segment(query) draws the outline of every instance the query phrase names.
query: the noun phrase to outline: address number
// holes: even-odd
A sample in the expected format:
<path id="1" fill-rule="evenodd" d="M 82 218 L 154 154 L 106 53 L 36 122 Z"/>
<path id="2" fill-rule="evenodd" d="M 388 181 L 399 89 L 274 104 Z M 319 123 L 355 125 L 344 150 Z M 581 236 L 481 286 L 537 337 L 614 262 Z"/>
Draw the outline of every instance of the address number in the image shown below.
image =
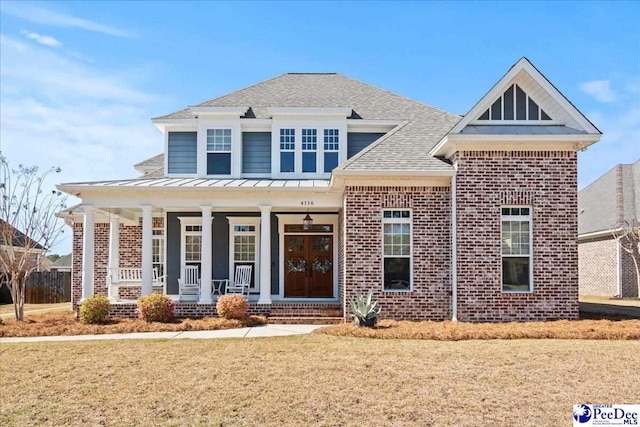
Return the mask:
<path id="1" fill-rule="evenodd" d="M 314 204 L 314 202 L 312 201 L 301 201 L 301 205 L 304 206 L 313 206 Z"/>

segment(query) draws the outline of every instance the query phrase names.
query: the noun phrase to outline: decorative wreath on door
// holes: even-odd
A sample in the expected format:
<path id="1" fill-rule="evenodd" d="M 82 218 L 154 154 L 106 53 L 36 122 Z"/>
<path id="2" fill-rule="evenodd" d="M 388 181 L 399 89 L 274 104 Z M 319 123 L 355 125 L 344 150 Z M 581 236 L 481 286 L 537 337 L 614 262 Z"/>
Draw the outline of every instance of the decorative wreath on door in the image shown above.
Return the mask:
<path id="1" fill-rule="evenodd" d="M 322 262 L 317 256 L 313 261 L 312 265 L 312 269 L 317 272 L 325 274 L 326 273 L 331 269 L 332 265 L 331 261 L 329 261 L 326 257 Z"/>
<path id="2" fill-rule="evenodd" d="M 303 258 L 299 257 L 295 263 L 293 258 L 288 260 L 286 264 L 287 268 L 288 273 L 298 273 L 305 272 L 306 270 L 306 260 Z"/>

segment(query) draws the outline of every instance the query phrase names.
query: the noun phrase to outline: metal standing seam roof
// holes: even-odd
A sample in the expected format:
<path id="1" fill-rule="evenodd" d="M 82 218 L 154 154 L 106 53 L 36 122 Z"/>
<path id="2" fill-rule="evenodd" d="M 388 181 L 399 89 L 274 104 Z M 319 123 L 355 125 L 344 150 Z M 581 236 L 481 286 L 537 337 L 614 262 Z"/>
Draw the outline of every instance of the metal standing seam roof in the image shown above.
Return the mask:
<path id="1" fill-rule="evenodd" d="M 338 166 L 338 170 L 369 171 L 383 170 L 393 171 L 450 170 L 451 166 L 447 163 L 428 154 L 431 148 L 462 118 L 458 115 L 449 113 L 336 73 L 292 73 L 278 76 L 226 95 L 198 104 L 197 107 L 227 107 L 248 106 L 249 110 L 243 120 L 254 118 L 272 118 L 267 111 L 268 107 L 332 107 L 352 109 L 351 119 L 380 120 L 398 120 L 406 123 L 391 136 L 383 137 L 374 143 L 363 153 Z M 153 120 L 176 119 L 188 119 L 196 117 L 188 108 L 166 115 Z"/>
<path id="2" fill-rule="evenodd" d="M 329 188 L 329 180 L 298 180 L 246 179 L 226 179 L 204 178 L 143 178 L 138 179 L 91 182 L 70 183 L 60 184 L 64 187 L 118 188 L 228 188 L 226 189 L 239 188 Z"/>

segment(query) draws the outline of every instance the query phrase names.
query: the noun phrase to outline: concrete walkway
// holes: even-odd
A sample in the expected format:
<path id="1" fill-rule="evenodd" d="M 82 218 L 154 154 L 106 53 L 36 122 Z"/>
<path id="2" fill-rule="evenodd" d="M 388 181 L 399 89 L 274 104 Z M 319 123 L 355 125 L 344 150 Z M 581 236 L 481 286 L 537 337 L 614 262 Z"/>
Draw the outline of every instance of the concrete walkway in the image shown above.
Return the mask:
<path id="1" fill-rule="evenodd" d="M 325 325 L 288 325 L 268 324 L 263 326 L 231 329 L 206 331 L 150 332 L 119 334 L 80 335 L 68 336 L 15 337 L 0 338 L 0 344 L 17 343 L 76 341 L 101 340 L 151 339 L 205 339 L 228 338 L 247 338 L 270 337 L 286 336 L 307 334 Z"/>

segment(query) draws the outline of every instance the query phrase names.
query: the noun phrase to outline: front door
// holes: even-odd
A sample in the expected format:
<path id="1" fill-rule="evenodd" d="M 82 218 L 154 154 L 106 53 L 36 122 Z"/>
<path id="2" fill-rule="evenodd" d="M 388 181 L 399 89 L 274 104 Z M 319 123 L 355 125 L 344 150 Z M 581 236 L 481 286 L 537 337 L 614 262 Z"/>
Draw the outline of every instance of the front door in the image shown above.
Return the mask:
<path id="1" fill-rule="evenodd" d="M 284 297 L 312 298 L 333 298 L 333 235 L 285 235 L 284 278 Z"/>

